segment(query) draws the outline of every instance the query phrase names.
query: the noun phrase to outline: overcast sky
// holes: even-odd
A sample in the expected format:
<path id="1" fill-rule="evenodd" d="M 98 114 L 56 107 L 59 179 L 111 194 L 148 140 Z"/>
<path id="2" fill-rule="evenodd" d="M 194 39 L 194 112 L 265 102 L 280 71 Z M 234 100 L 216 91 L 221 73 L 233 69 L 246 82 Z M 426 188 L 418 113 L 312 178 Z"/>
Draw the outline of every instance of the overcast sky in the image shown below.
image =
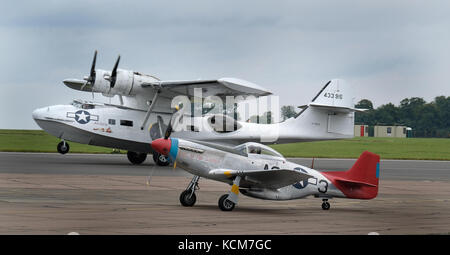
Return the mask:
<path id="1" fill-rule="evenodd" d="M 397 105 L 406 97 L 422 97 L 428 102 L 440 95 L 450 96 L 450 1 L 318 1 L 151 1 L 64 1 L 60 0 L 20 1 L 2 1 L 0 15 L 0 128 L 38 129 L 31 117 L 32 109 L 55 104 L 68 104 L 73 98 L 92 99 L 92 94 L 71 90 L 62 84 L 64 78 L 81 78 L 89 72 L 94 50 L 98 50 L 97 68 L 112 69 L 116 56 L 121 53 L 121 68 L 151 74 L 165 80 L 234 77 L 250 81 L 270 90 L 280 97 L 281 105 L 300 105 L 308 103 L 328 80 L 341 77 L 354 85 L 358 101 L 363 98 L 370 99 L 377 106 L 391 102 Z M 95 99 L 102 100 L 99 95 Z"/>

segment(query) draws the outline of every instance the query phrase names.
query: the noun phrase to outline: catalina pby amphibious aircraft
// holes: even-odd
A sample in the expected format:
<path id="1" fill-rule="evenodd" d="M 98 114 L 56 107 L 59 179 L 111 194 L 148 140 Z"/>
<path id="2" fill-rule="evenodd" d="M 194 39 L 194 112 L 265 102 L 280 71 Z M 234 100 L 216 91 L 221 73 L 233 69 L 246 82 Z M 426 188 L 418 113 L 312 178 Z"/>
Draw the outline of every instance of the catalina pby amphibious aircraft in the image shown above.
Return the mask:
<path id="1" fill-rule="evenodd" d="M 180 194 L 180 201 L 183 206 L 193 206 L 196 201 L 195 192 L 198 188 L 198 182 L 200 177 L 206 178 L 230 184 L 232 190 L 220 197 L 218 204 L 220 209 L 226 211 L 232 211 L 238 202 L 239 193 L 251 197 L 269 200 L 287 200 L 303 198 L 312 195 L 323 200 L 322 209 L 327 210 L 331 207 L 327 200 L 334 197 L 360 199 L 371 199 L 377 196 L 378 191 L 380 164 L 380 156 L 367 151 L 363 152 L 357 161 L 348 171 L 330 172 L 322 172 L 297 164 L 288 161 L 280 154 L 271 148 L 261 144 L 250 142 L 239 145 L 233 148 L 202 142 L 193 142 L 175 138 L 170 138 L 170 127 L 165 137 L 153 141 L 151 145 L 153 149 L 164 155 L 168 155 L 170 161 L 174 161 L 174 167 L 178 166 L 191 173 L 194 177 L 185 191 Z"/>
<path id="2" fill-rule="evenodd" d="M 111 71 L 95 69 L 97 52 L 95 52 L 90 73 L 84 80 L 72 79 L 64 79 L 64 84 L 72 89 L 101 94 L 108 97 L 118 96 L 120 104 L 97 103 L 79 100 L 75 100 L 69 105 L 56 105 L 36 109 L 32 115 L 37 124 L 48 133 L 63 140 L 57 145 L 57 150 L 63 154 L 69 151 L 68 141 L 127 150 L 129 160 L 134 164 L 140 164 L 146 159 L 147 153 L 153 153 L 153 158 L 160 166 L 169 164 L 166 157 L 160 155 L 151 148 L 150 142 L 161 137 L 173 112 L 172 106 L 182 104 L 184 112 L 188 117 L 183 118 L 183 125 L 178 125 L 173 137 L 191 140 L 206 141 L 224 145 L 235 145 L 250 141 L 266 143 L 276 143 L 353 138 L 354 108 L 352 88 L 342 80 L 331 80 L 325 85 L 309 104 L 305 105 L 297 116 L 276 124 L 262 124 L 239 121 L 223 113 L 215 113 L 201 112 L 200 116 L 193 114 L 192 102 L 198 101 L 198 91 L 200 91 L 200 103 L 202 108 L 213 109 L 214 104 L 205 107 L 205 99 L 212 97 L 218 98 L 225 102 L 230 97 L 258 97 L 272 95 L 269 91 L 255 84 L 234 78 L 225 78 L 214 80 L 163 81 L 153 76 L 127 70 L 118 69 L 120 55 Z"/>

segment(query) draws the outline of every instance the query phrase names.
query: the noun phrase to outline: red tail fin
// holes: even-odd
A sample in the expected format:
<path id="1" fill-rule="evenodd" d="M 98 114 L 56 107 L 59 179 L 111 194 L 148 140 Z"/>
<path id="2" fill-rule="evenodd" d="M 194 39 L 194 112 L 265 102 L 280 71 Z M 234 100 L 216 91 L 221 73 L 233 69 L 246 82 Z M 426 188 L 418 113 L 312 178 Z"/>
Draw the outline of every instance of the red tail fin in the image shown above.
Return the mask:
<path id="1" fill-rule="evenodd" d="M 340 190 L 349 198 L 366 199 L 371 199 L 376 197 L 378 193 L 380 159 L 379 155 L 366 151 L 364 151 L 354 165 L 348 171 L 340 172 L 323 172 L 322 174 L 326 177 Z"/>

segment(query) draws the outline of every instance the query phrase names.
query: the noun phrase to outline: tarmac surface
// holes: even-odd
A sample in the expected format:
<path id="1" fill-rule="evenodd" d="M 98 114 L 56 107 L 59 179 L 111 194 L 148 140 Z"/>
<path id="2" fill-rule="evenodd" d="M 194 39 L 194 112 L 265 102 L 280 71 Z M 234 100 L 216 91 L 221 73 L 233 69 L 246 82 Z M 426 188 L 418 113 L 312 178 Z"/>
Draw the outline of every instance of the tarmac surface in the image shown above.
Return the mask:
<path id="1" fill-rule="evenodd" d="M 66 234 L 72 232 L 83 234 L 364 234 L 375 232 L 382 234 L 450 234 L 450 161 L 416 161 L 382 160 L 379 196 L 372 200 L 330 199 L 331 208 L 328 212 L 321 209 L 321 200 L 314 197 L 288 201 L 267 201 L 241 196 L 239 203 L 233 212 L 221 212 L 217 205 L 218 198 L 229 191 L 229 185 L 205 179 L 200 180 L 200 188 L 197 192 L 197 205 L 189 208 L 181 206 L 178 200 L 180 194 L 187 186 L 192 176 L 178 168 L 154 166 L 150 156 L 142 166 L 132 166 L 124 155 L 60 154 L 22 153 L 0 153 L 0 234 Z M 327 171 L 348 169 L 355 161 L 351 159 L 315 159 L 313 168 Z M 312 159 L 289 159 L 310 167 Z"/>

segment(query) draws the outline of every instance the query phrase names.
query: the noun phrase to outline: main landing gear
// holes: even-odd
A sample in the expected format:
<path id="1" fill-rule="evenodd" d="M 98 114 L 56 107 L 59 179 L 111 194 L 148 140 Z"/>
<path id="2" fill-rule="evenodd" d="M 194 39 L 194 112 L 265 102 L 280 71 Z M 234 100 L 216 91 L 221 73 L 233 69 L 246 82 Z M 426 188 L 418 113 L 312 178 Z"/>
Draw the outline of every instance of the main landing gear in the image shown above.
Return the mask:
<path id="1" fill-rule="evenodd" d="M 186 190 L 181 193 L 180 198 L 180 202 L 183 206 L 187 207 L 191 207 L 195 204 L 196 200 L 195 190 L 199 190 L 198 182 L 200 178 L 199 176 L 194 176 L 187 188 Z"/>
<path id="2" fill-rule="evenodd" d="M 57 151 L 61 154 L 65 154 L 69 152 L 70 148 L 69 144 L 63 140 L 59 143 L 58 143 L 57 147 Z"/>
<path id="3" fill-rule="evenodd" d="M 223 211 L 231 211 L 234 209 L 238 202 L 239 188 L 241 177 L 237 175 L 233 181 L 233 183 L 231 189 L 231 191 L 227 194 L 222 195 L 219 200 L 218 203 L 219 208 Z"/>
<path id="4" fill-rule="evenodd" d="M 232 211 L 234 208 L 236 204 L 228 199 L 229 195 L 230 194 L 225 194 L 221 196 L 218 202 L 218 204 L 219 208 L 223 211 Z"/>
<path id="5" fill-rule="evenodd" d="M 153 159 L 156 164 L 160 166 L 168 166 L 170 163 L 170 161 L 169 161 L 167 156 L 162 155 L 156 152 L 154 152 L 153 155 Z"/>
<path id="6" fill-rule="evenodd" d="M 134 165 L 138 165 L 142 163 L 146 160 L 147 154 L 148 153 L 141 153 L 130 151 L 127 152 L 127 157 L 130 162 Z"/>
<path id="7" fill-rule="evenodd" d="M 225 194 L 220 197 L 218 203 L 219 208 L 223 211 L 232 211 L 237 203 L 238 199 L 239 189 L 239 183 L 241 178 L 238 175 L 233 182 L 232 188 L 229 194 Z M 186 190 L 180 194 L 180 202 L 183 206 L 187 207 L 191 207 L 196 203 L 196 199 L 195 190 L 199 190 L 198 183 L 200 176 L 194 176 Z"/>

